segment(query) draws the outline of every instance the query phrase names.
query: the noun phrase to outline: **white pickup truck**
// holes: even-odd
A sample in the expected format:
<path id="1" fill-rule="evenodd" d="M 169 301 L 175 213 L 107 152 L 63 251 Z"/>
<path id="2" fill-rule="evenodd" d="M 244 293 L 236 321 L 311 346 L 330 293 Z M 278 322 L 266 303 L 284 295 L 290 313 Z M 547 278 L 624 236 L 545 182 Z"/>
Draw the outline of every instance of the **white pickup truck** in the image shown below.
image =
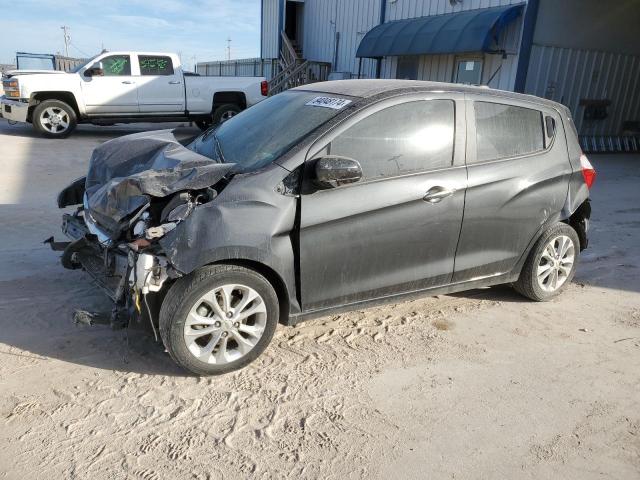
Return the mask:
<path id="1" fill-rule="evenodd" d="M 195 74 L 183 72 L 178 55 L 147 52 L 103 52 L 72 72 L 24 70 L 9 71 L 3 76 L 2 83 L 5 94 L 0 100 L 0 116 L 15 122 L 30 122 L 38 132 L 48 137 L 61 138 L 68 136 L 80 122 L 107 125 L 118 123 L 177 121 L 194 121 L 202 128 L 222 121 L 267 97 L 269 84 L 262 77 L 202 77 Z"/>

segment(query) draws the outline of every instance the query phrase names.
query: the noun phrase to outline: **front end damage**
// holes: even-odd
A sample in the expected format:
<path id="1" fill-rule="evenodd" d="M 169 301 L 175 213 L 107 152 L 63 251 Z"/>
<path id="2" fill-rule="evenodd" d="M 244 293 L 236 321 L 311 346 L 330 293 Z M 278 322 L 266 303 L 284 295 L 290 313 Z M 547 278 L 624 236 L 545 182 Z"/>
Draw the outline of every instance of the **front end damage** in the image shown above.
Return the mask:
<path id="1" fill-rule="evenodd" d="M 189 150 L 178 143 L 170 132 L 160 132 L 144 135 L 135 135 L 107 142 L 94 151 L 87 177 L 75 181 L 58 195 L 59 208 L 78 205 L 75 212 L 63 214 L 62 231 L 70 240 L 65 242 L 47 241 L 53 249 L 62 252 L 61 263 L 67 269 L 83 269 L 114 302 L 112 312 L 96 313 L 77 310 L 74 314 L 74 321 L 85 324 L 106 323 L 115 328 L 124 328 L 133 319 L 150 321 L 154 331 L 160 302 L 171 282 L 182 275 L 168 260 L 159 242 L 168 233 L 174 230 L 187 219 L 197 206 L 211 201 L 218 195 L 214 187 L 226 184 L 231 165 L 216 163 Z"/>
<path id="2" fill-rule="evenodd" d="M 67 242 L 49 242 L 54 250 L 62 251 L 61 263 L 64 267 L 70 269 L 82 269 L 90 275 L 96 284 L 115 303 L 110 313 L 91 313 L 78 309 L 74 314 L 74 320 L 79 324 L 109 323 L 114 329 L 126 327 L 130 319 L 135 318 L 140 319 L 146 315 L 151 318 L 155 317 L 149 306 L 145 304 L 146 295 L 161 292 L 166 281 L 180 276 L 168 263 L 165 257 L 148 241 L 141 237 L 130 242 L 113 242 L 105 239 L 105 234 L 96 229 L 87 218 L 86 210 L 82 207 L 72 214 L 63 214 L 62 232 L 71 240 Z"/>

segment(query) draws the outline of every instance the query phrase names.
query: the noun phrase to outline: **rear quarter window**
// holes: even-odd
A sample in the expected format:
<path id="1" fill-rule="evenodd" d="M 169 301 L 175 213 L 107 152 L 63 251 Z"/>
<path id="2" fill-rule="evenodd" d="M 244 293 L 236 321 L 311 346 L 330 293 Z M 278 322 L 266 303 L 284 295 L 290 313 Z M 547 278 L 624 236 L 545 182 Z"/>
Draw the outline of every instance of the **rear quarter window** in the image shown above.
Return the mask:
<path id="1" fill-rule="evenodd" d="M 545 138 L 542 111 L 512 105 L 487 102 L 474 102 L 476 126 L 476 139 L 477 153 L 476 162 L 482 162 L 530 154 L 545 150 Z"/>

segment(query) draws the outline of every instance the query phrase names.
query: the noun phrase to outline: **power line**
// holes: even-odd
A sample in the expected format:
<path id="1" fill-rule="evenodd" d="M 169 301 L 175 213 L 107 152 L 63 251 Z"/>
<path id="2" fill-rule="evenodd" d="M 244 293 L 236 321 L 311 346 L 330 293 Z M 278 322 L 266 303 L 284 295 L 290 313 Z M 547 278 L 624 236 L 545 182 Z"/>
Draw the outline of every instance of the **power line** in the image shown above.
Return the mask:
<path id="1" fill-rule="evenodd" d="M 83 51 L 79 48 L 73 43 L 70 42 L 70 45 L 74 48 L 80 53 L 86 57 L 90 57 L 92 56 Z"/>

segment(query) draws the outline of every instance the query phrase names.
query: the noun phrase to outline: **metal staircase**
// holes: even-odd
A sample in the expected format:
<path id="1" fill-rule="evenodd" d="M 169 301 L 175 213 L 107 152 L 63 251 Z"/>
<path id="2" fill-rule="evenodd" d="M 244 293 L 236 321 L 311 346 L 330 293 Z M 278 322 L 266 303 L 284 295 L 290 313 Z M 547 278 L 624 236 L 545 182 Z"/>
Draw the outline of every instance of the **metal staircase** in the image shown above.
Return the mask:
<path id="1" fill-rule="evenodd" d="M 289 39 L 285 32 L 281 32 L 282 40 L 282 47 L 278 61 L 281 71 L 269 81 L 269 94 L 274 95 L 290 88 L 310 83 L 327 80 L 331 69 L 331 64 L 327 62 L 322 62 L 310 61 L 303 58 L 301 50 L 297 44 Z"/>

